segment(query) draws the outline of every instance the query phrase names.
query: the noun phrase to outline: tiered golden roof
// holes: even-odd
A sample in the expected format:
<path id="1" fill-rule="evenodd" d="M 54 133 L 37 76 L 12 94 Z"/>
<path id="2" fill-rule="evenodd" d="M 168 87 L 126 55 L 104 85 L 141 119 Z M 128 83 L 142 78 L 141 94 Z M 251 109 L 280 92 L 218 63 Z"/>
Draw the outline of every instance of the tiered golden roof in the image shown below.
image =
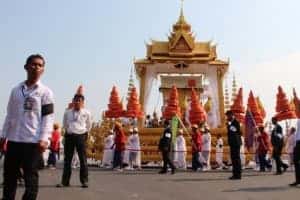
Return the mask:
<path id="1" fill-rule="evenodd" d="M 168 38 L 168 41 L 160 41 L 152 40 L 151 44 L 147 44 L 147 55 L 146 59 L 137 60 L 136 63 L 148 63 L 152 61 L 178 61 L 182 60 L 191 61 L 208 62 L 209 64 L 222 65 L 228 65 L 228 62 L 219 60 L 217 58 L 216 45 L 212 45 L 210 41 L 206 42 L 199 42 L 195 41 L 195 37 L 191 31 L 191 25 L 186 22 L 183 12 L 183 9 L 181 8 L 180 16 L 177 22 L 173 25 L 173 29 Z"/>

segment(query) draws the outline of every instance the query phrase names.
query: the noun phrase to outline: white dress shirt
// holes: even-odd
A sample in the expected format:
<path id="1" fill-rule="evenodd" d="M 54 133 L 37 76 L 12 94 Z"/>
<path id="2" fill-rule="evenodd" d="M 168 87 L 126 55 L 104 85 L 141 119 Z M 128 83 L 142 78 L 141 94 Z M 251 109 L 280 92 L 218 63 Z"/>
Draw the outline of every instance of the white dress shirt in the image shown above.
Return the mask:
<path id="1" fill-rule="evenodd" d="M 139 135 L 137 134 L 131 134 L 128 138 L 128 145 L 127 145 L 129 150 L 132 151 L 139 151 L 140 149 L 140 142 Z"/>
<path id="2" fill-rule="evenodd" d="M 185 139 L 183 135 L 178 135 L 176 139 L 177 149 L 177 151 L 182 152 L 186 152 L 186 143 Z"/>
<path id="3" fill-rule="evenodd" d="M 288 136 L 287 140 L 286 149 L 287 153 L 292 153 L 294 152 L 294 148 L 296 145 L 296 139 L 295 141 L 296 135 L 294 134 L 292 134 Z"/>
<path id="4" fill-rule="evenodd" d="M 68 134 L 83 134 L 89 132 L 91 128 L 92 123 L 91 114 L 87 109 L 83 108 L 78 111 L 71 109 L 66 110 L 64 115 L 63 122 L 63 126 L 67 133 Z"/>
<path id="5" fill-rule="evenodd" d="M 112 134 L 108 135 L 104 140 L 104 149 L 106 150 L 110 150 L 114 143 L 114 135 Z"/>
<path id="6" fill-rule="evenodd" d="M 203 134 L 202 137 L 202 151 L 211 151 L 211 137 L 210 133 L 205 133 L 207 134 Z"/>
<path id="7" fill-rule="evenodd" d="M 24 81 L 15 87 L 11 92 L 7 108 L 7 113 L 2 132 L 1 137 L 6 138 L 10 141 L 18 142 L 33 143 L 37 143 L 40 141 L 48 141 L 48 138 L 51 137 L 51 133 L 53 129 L 54 116 L 53 112 L 49 114 L 42 116 L 42 106 L 54 103 L 53 94 L 51 90 L 40 82 L 38 82 L 33 86 L 29 88 L 26 85 Z M 29 103 L 29 106 L 25 103 Z"/>

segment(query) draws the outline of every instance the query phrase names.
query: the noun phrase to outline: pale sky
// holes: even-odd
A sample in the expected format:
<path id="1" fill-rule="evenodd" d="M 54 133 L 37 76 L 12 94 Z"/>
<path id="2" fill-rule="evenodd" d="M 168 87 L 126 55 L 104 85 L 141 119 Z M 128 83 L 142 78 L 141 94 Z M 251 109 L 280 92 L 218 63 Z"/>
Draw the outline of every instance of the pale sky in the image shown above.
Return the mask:
<path id="1" fill-rule="evenodd" d="M 12 87 L 25 79 L 24 63 L 27 56 L 33 53 L 41 53 L 46 59 L 46 70 L 42 80 L 47 85 L 54 91 L 56 103 L 56 121 L 62 121 L 62 115 L 67 104 L 71 99 L 78 85 L 83 83 L 87 100 L 85 106 L 91 110 L 96 121 L 100 118 L 100 113 L 107 108 L 109 94 L 113 84 L 117 85 L 121 96 L 126 95 L 130 70 L 133 65 L 133 58 L 143 58 L 146 52 L 144 43 L 151 39 L 166 40 L 172 26 L 178 19 L 180 7 L 180 0 L 111 0 L 107 1 L 93 0 L 80 1 L 76 0 L 47 0 L 43 1 L 35 0 L 2 0 L 0 4 L 0 67 L 2 71 L 0 75 L 0 126 L 4 120 L 9 93 Z M 292 93 L 292 87 L 296 87 L 300 96 L 299 78 L 300 72 L 300 28 L 299 24 L 300 14 L 300 0 L 253 0 L 249 1 L 233 0 L 185 0 L 184 7 L 184 14 L 197 36 L 197 40 L 203 41 L 212 40 L 218 44 L 218 57 L 225 59 L 230 58 L 230 71 L 235 72 L 239 84 L 245 88 L 244 99 L 246 101 L 249 89 L 253 89 L 255 94 L 260 96 L 270 116 L 274 111 L 277 86 L 281 84 L 290 97 Z"/>

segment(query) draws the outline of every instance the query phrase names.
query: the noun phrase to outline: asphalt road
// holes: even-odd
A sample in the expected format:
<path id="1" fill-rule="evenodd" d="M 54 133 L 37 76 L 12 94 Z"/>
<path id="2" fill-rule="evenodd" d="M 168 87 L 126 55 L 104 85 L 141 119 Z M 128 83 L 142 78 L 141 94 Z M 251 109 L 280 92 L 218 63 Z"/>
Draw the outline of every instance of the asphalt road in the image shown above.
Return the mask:
<path id="1" fill-rule="evenodd" d="M 110 200 L 155 200 L 159 199 L 164 200 L 197 200 L 201 199 L 232 200 L 240 200 L 245 199 L 249 200 L 262 199 L 270 199 L 274 200 L 293 199 L 299 198 L 300 192 L 300 188 L 291 188 L 287 185 L 294 180 L 292 172 L 288 172 L 283 175 L 276 176 L 271 172 L 261 173 L 253 171 L 245 171 L 242 180 L 228 180 L 230 172 L 219 171 L 203 172 L 179 172 L 174 175 L 169 174 L 163 175 L 157 174 L 158 169 L 147 169 L 140 171 L 126 171 L 120 172 L 100 169 L 98 168 L 90 168 L 90 177 L 89 188 L 81 188 L 80 186 L 78 169 L 73 171 L 71 183 L 71 187 L 67 188 L 56 188 L 55 186 L 59 181 L 63 170 L 59 169 L 53 170 L 47 169 L 40 171 L 40 186 L 38 199 L 45 200 L 64 200 L 68 199 L 73 200 L 97 200 L 101 199 Z M 21 185 L 17 192 L 17 199 L 20 199 L 24 189 Z"/>

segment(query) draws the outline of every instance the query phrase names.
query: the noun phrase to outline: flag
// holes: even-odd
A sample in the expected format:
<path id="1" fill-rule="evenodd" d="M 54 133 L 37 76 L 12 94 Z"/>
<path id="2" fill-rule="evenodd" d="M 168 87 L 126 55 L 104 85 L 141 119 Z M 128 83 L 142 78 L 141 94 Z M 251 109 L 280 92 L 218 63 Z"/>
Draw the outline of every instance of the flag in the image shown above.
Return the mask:
<path id="1" fill-rule="evenodd" d="M 178 127 L 178 121 L 179 123 L 178 118 L 179 117 L 175 116 L 173 117 L 172 118 L 171 124 L 172 138 L 172 145 L 174 146 L 176 142 L 177 131 Z"/>
<path id="2" fill-rule="evenodd" d="M 249 149 L 253 147 L 254 141 L 254 136 L 256 129 L 256 124 L 253 117 L 252 113 L 247 109 L 245 117 L 245 145 L 247 149 Z"/>

